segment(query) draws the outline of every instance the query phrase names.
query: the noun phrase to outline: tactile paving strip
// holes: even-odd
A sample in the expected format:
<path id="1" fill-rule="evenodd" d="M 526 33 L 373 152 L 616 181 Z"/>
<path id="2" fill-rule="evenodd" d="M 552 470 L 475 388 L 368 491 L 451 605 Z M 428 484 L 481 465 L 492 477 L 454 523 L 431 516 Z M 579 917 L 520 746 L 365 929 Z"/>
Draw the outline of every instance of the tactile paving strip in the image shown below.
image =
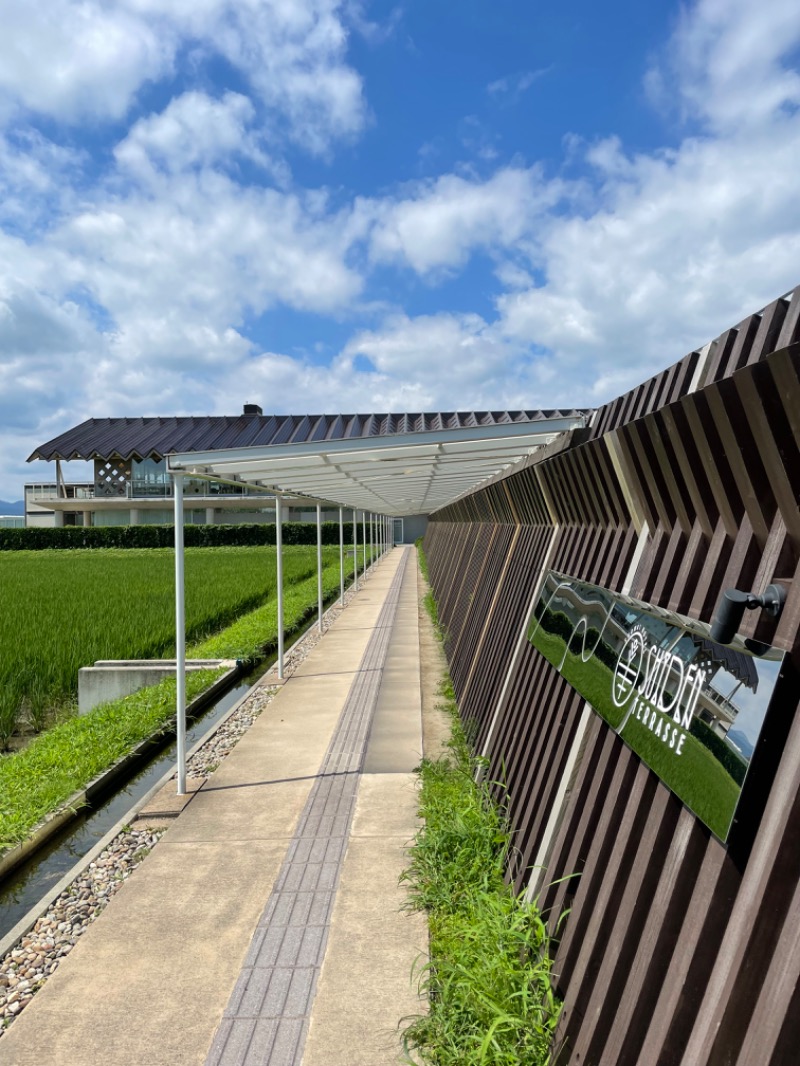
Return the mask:
<path id="1" fill-rule="evenodd" d="M 318 977 L 325 950 L 333 902 L 353 815 L 358 783 L 408 559 L 407 553 L 393 580 L 304 809 L 206 1061 L 206 1066 L 300 1066 Z"/>

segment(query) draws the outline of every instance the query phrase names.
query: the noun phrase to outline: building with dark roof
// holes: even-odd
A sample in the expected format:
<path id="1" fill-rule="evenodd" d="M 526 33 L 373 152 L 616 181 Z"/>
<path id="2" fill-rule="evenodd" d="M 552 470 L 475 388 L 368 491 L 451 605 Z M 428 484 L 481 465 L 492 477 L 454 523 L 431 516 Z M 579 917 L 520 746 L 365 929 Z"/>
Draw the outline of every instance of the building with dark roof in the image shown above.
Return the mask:
<path id="1" fill-rule="evenodd" d="M 340 465 L 343 451 L 363 449 L 365 444 L 383 447 L 406 445 L 427 454 L 434 448 L 465 446 L 473 457 L 480 448 L 484 463 L 474 463 L 474 482 L 526 456 L 562 431 L 584 425 L 591 412 L 579 410 L 337 414 L 329 415 L 264 415 L 259 405 L 245 404 L 239 416 L 108 418 L 88 419 L 36 448 L 27 459 L 55 462 L 55 479 L 25 485 L 26 525 L 171 523 L 172 519 L 172 482 L 166 457 L 179 454 L 257 450 L 266 456 L 280 455 L 283 463 L 295 451 L 323 453 L 336 446 Z M 206 523 L 272 521 L 275 491 L 287 492 L 276 473 L 271 483 L 237 484 L 235 477 L 221 481 L 209 476 L 186 477 L 187 521 Z M 289 489 L 289 519 L 312 518 L 318 497 L 303 498 L 303 492 Z M 82 481 L 64 481 L 60 464 L 78 460 L 91 464 L 91 475 Z M 347 505 L 332 482 L 330 504 Z M 387 506 L 384 513 L 405 513 Z"/>

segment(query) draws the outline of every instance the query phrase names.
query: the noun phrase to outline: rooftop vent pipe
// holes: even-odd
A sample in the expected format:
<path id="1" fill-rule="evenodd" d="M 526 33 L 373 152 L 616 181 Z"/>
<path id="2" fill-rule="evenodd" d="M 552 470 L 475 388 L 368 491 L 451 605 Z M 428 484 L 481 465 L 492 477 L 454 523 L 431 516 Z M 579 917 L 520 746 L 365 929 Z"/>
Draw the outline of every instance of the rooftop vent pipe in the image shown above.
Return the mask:
<path id="1" fill-rule="evenodd" d="M 263 414 L 262 408 L 258 404 L 245 403 L 243 407 L 243 414 L 246 416 L 262 416 Z"/>

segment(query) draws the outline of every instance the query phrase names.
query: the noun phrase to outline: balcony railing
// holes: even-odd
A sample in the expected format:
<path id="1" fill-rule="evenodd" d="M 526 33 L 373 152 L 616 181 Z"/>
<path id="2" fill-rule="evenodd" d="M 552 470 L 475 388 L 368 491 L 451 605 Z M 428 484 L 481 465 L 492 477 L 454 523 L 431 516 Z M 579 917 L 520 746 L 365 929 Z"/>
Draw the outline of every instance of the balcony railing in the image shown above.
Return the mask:
<path id="1" fill-rule="evenodd" d="M 35 504 L 61 499 L 75 500 L 104 499 L 111 500 L 125 498 L 132 500 L 173 499 L 173 482 L 151 482 L 140 480 L 133 480 L 117 486 L 99 487 L 91 483 L 70 483 L 60 486 L 55 483 L 25 485 L 27 502 Z M 268 494 L 247 486 L 240 487 L 195 479 L 186 479 L 184 483 L 184 495 L 189 498 L 196 497 L 217 499 L 249 497 L 256 499 L 273 499 Z"/>
<path id="2" fill-rule="evenodd" d="M 47 483 L 45 484 L 29 484 L 25 486 L 26 499 L 30 502 L 35 503 L 57 499 L 73 499 L 78 500 L 95 498 L 95 486 L 91 483 L 69 483 L 62 486 L 55 483 Z"/>

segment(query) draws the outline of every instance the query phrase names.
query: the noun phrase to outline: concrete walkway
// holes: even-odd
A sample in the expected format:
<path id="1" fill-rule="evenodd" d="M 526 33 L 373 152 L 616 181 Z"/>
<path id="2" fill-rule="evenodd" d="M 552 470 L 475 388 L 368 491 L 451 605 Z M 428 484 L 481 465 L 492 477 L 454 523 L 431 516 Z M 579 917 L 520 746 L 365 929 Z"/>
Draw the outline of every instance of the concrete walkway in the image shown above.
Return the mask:
<path id="1" fill-rule="evenodd" d="M 0 1042 L 1 1066 L 179 1066 L 241 1066 L 388 1066 L 401 1061 L 398 1021 L 425 1008 L 411 985 L 412 966 L 428 944 L 424 918 L 401 909 L 406 896 L 397 879 L 406 863 L 405 848 L 417 828 L 413 770 L 422 753 L 417 575 L 413 548 L 396 548 L 373 568 L 370 578 L 210 780 L 198 790 L 143 865 L 124 886 Z"/>

